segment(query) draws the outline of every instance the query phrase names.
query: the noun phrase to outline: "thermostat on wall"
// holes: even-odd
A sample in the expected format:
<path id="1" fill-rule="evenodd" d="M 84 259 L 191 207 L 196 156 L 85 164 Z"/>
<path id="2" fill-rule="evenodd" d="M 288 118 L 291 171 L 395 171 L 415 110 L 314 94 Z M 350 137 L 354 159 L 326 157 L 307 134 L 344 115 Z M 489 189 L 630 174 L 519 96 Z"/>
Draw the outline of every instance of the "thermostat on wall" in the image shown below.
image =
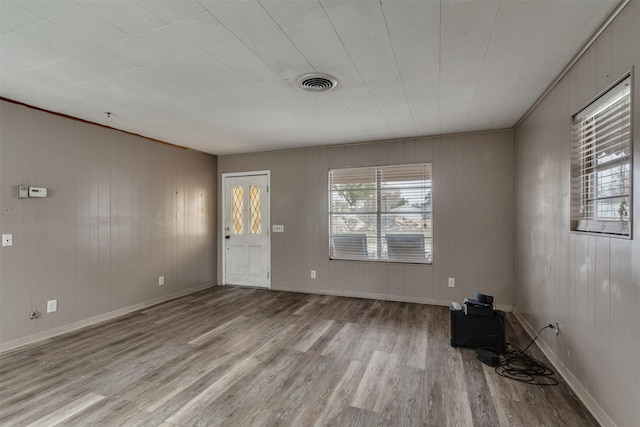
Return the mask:
<path id="1" fill-rule="evenodd" d="M 39 187 L 29 187 L 29 197 L 32 198 L 43 197 L 47 197 L 47 188 Z"/>

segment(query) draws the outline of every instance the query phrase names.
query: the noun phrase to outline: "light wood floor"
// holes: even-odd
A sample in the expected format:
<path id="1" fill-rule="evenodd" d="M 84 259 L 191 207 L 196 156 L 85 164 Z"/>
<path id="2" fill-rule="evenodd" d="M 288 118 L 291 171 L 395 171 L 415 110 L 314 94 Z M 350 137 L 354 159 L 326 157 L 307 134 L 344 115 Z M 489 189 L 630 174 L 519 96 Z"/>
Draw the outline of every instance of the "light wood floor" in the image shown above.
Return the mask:
<path id="1" fill-rule="evenodd" d="M 0 355 L 0 426 L 29 425 L 105 426 L 112 425 L 186 426 L 197 425 L 260 426 L 414 426 L 594 426 L 598 425 L 562 380 L 557 387 L 531 386 L 503 378 L 477 360 L 475 350 L 450 347 L 449 308 L 436 306 L 225 287 L 215 287 L 119 318 Z M 529 340 L 513 316 L 508 315 L 507 340 L 525 345 Z M 543 359 L 537 347 L 533 355 Z"/>

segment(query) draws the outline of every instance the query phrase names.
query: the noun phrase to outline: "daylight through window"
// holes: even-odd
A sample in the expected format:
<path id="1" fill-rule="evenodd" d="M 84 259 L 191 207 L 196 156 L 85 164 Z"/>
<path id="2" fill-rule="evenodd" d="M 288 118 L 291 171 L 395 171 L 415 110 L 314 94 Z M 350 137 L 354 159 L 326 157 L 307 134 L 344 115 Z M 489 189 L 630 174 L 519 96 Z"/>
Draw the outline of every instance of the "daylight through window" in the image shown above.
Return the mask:
<path id="1" fill-rule="evenodd" d="M 431 164 L 414 165 L 336 169 L 329 170 L 329 208 L 330 258 L 335 259 L 364 260 L 379 260 L 418 263 L 432 263 L 432 183 Z"/>
<path id="2" fill-rule="evenodd" d="M 630 236 L 632 212 L 631 187 L 632 179 L 631 154 L 631 78 L 627 77 L 573 117 L 572 140 L 571 224 L 572 230 L 626 236 Z"/>

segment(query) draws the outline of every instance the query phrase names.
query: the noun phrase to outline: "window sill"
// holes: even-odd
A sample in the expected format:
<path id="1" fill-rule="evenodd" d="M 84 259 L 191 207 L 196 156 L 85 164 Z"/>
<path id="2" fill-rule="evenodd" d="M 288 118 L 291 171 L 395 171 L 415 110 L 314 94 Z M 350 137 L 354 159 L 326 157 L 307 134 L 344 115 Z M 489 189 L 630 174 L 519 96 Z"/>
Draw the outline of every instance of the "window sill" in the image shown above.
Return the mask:
<path id="1" fill-rule="evenodd" d="M 625 238 L 629 239 L 631 236 L 631 226 L 630 222 L 610 221 L 586 220 L 577 220 L 576 222 L 575 229 L 571 230 L 573 232 L 612 237 Z"/>

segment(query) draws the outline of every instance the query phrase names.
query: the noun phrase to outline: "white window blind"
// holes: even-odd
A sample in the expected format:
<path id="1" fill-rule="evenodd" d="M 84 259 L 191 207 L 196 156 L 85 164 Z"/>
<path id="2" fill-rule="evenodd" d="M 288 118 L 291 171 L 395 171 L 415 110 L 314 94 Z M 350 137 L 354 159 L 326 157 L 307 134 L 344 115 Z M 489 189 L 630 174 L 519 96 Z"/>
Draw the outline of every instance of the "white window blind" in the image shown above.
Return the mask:
<path id="1" fill-rule="evenodd" d="M 631 78 L 628 76 L 596 100 L 573 117 L 572 135 L 571 224 L 572 230 L 626 236 L 630 236 L 631 228 L 632 191 L 631 142 Z"/>
<path id="2" fill-rule="evenodd" d="M 362 260 L 381 260 L 397 262 L 432 263 L 432 185 L 431 164 L 412 165 L 335 169 L 329 171 L 329 208 L 330 258 L 335 259 Z"/>

